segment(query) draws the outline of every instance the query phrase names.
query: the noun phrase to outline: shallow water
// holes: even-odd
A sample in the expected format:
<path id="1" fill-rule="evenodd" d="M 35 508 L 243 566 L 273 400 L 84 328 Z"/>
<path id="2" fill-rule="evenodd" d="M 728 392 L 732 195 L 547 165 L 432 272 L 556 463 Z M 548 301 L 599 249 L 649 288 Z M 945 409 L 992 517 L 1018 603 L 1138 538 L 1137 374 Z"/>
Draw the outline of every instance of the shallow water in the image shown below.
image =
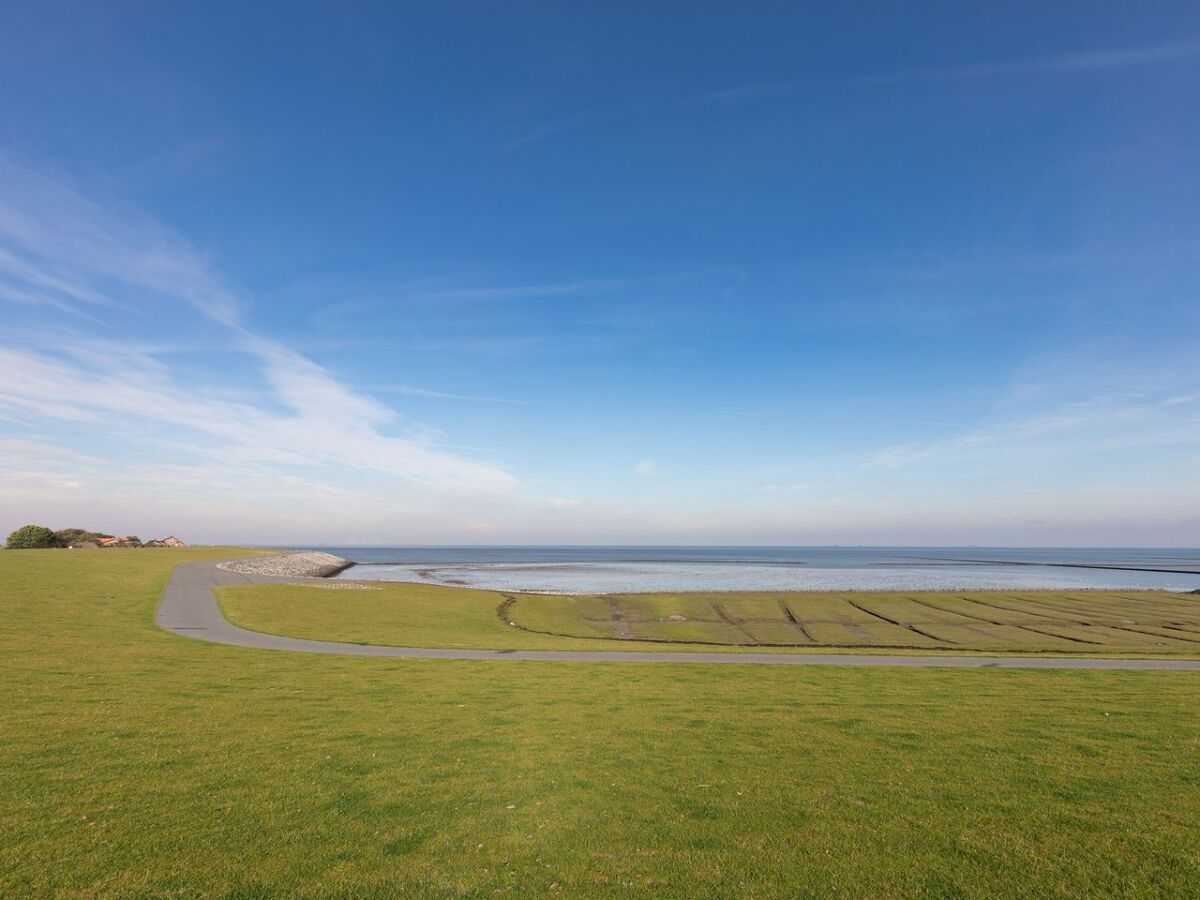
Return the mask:
<path id="1" fill-rule="evenodd" d="M 1085 588 L 1194 590 L 1200 587 L 1200 550 L 1163 549 L 929 548 L 622 547 L 319 547 L 359 563 L 338 577 L 467 586 L 511 591 L 578 592 L 692 591 L 705 590 L 812 590 L 1073 589 Z"/>

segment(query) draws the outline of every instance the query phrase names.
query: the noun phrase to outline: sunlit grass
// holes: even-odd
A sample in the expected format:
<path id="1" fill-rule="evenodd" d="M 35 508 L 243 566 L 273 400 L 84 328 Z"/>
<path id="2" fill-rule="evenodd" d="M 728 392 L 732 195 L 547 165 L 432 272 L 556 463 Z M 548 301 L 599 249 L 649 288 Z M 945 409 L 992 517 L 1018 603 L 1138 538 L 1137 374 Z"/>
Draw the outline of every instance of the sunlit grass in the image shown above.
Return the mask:
<path id="1" fill-rule="evenodd" d="M 0 896 L 12 896 L 535 896 L 796 897 L 857 896 L 1195 896 L 1200 889 L 1200 676 L 1194 673 L 822 668 L 688 665 L 467 662 L 329 656 L 249 650 L 194 641 L 155 629 L 152 616 L 171 564 L 207 551 L 0 552 Z M 312 590 L 326 603 L 371 595 Z"/>

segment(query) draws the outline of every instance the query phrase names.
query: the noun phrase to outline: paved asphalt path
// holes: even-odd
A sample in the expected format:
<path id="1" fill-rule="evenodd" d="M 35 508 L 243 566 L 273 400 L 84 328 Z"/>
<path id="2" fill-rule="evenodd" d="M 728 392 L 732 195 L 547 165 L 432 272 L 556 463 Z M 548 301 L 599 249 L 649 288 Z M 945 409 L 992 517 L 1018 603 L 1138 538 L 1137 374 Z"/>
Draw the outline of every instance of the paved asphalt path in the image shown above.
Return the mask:
<path id="1" fill-rule="evenodd" d="M 1200 671 L 1200 660 L 953 656 L 917 656 L 794 654 L 706 652 L 539 651 L 414 648 L 317 641 L 261 633 L 238 628 L 225 619 L 212 592 L 214 587 L 229 584 L 323 582 L 319 579 L 243 575 L 218 569 L 215 562 L 186 563 L 175 567 L 163 596 L 155 621 L 161 628 L 183 636 L 218 643 L 262 649 L 348 655 L 467 660 L 569 661 L 802 665 L 1034 668 L 1075 669 L 1169 670 Z"/>

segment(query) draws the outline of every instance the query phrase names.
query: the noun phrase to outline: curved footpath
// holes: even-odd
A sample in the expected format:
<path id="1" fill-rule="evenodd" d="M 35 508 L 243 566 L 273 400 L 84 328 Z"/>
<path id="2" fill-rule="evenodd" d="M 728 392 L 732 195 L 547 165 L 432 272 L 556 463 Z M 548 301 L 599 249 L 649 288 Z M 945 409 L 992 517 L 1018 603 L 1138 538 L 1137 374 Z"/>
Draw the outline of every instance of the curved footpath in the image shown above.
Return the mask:
<path id="1" fill-rule="evenodd" d="M 163 629 L 187 637 L 218 643 L 262 649 L 349 655 L 468 660 L 704 663 L 732 664 L 960 667 L 1200 671 L 1200 660 L 1031 657 L 838 655 L 698 652 L 481 650 L 382 646 L 308 640 L 251 631 L 235 626 L 224 618 L 212 590 L 218 586 L 251 583 L 328 583 L 319 578 L 278 577 L 235 573 L 216 568 L 219 561 L 181 564 L 174 569 L 163 595 L 155 622 Z"/>

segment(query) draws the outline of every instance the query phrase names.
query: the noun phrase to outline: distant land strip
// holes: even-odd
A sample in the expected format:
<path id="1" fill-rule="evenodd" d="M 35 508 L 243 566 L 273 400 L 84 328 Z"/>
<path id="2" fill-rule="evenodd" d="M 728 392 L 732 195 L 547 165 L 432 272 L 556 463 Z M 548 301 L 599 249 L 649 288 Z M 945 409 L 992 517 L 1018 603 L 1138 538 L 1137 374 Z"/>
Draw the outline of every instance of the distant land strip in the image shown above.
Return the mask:
<path id="1" fill-rule="evenodd" d="M 1196 575 L 1200 575 L 1200 567 L 1194 567 L 1189 569 L 1169 568 L 1159 568 L 1104 564 L 1038 562 L 1001 560 L 949 558 L 914 556 L 905 558 L 928 561 L 970 563 L 1014 566 L 1079 568 L 1144 572 Z"/>

